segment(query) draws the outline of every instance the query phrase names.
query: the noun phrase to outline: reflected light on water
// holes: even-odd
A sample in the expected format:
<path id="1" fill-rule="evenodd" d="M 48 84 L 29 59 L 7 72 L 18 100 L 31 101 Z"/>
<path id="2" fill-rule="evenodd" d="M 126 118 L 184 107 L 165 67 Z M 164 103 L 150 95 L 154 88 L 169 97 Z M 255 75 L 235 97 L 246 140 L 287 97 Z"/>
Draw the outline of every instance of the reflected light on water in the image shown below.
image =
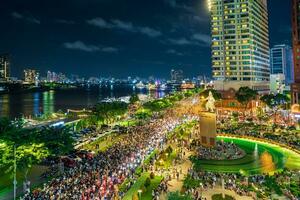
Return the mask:
<path id="1" fill-rule="evenodd" d="M 37 92 L 33 94 L 33 112 L 34 116 L 36 116 L 40 114 L 40 108 L 39 110 L 40 102 L 40 94 L 41 93 Z"/>
<path id="2" fill-rule="evenodd" d="M 275 162 L 274 164 L 272 156 L 269 152 L 265 151 L 265 152 L 261 154 L 260 159 L 261 164 L 262 168 L 262 172 L 265 173 L 267 173 L 274 172 L 276 168 L 275 166 Z"/>
<path id="3" fill-rule="evenodd" d="M 54 91 L 50 91 L 48 92 L 49 91 L 43 93 L 43 111 L 45 114 L 49 114 L 54 112 Z"/>

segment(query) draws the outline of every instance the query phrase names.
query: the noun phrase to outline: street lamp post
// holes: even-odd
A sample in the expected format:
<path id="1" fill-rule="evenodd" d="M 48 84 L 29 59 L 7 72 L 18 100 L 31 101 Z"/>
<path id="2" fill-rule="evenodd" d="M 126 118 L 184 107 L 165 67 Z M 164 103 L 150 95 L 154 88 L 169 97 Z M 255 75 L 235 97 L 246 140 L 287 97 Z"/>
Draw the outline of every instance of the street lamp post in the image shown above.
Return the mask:
<path id="1" fill-rule="evenodd" d="M 222 175 L 222 181 L 221 179 L 222 185 L 222 198 L 225 199 L 225 193 L 224 192 L 225 188 L 224 184 L 225 185 L 224 181 L 224 177 Z"/>
<path id="2" fill-rule="evenodd" d="M 139 200 L 143 199 L 141 198 L 142 190 L 138 190 L 138 192 Z"/>
<path id="3" fill-rule="evenodd" d="M 16 172 L 16 145 L 14 145 L 14 170 L 13 174 L 14 178 L 13 182 L 14 188 L 14 200 L 16 200 L 16 191 L 17 187 Z"/>
<path id="4" fill-rule="evenodd" d="M 204 184 L 200 183 L 200 198 L 202 198 L 203 185 Z"/>

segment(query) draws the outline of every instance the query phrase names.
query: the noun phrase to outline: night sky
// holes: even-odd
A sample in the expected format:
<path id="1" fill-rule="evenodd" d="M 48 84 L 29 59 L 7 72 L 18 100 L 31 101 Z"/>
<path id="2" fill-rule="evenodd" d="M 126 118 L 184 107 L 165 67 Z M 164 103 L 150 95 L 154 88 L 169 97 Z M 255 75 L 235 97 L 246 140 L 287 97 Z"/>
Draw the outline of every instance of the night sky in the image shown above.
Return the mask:
<path id="1" fill-rule="evenodd" d="M 34 68 L 40 70 L 42 77 L 47 70 L 72 74 L 77 74 L 83 76 L 106 76 L 121 77 L 134 76 L 147 77 L 151 75 L 158 77 L 169 77 L 169 73 L 172 68 L 183 69 L 185 76 L 210 75 L 210 24 L 206 0 L 2 0 L 0 8 L 0 53 L 10 53 L 12 57 L 12 75 L 21 77 L 24 68 Z M 270 45 L 285 43 L 290 44 L 291 40 L 291 0 L 269 0 Z"/>

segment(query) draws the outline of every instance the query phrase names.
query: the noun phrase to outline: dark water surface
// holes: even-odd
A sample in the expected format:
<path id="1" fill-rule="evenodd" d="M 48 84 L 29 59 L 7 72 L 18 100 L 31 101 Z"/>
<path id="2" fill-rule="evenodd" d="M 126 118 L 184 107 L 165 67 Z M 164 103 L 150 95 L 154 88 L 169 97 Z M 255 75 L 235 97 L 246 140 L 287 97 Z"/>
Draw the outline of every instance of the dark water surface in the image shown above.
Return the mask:
<path id="1" fill-rule="evenodd" d="M 33 92 L 29 92 L 8 94 L 4 94 L 0 95 L 0 117 L 8 117 L 12 119 L 23 116 L 27 117 L 32 116 L 36 116 L 42 114 L 46 114 L 54 112 L 61 110 L 65 111 L 68 109 L 81 109 L 90 107 L 94 105 L 101 100 L 107 98 L 128 96 L 134 93 L 140 94 L 144 94 L 149 95 L 153 97 L 162 97 L 167 93 L 162 91 L 156 91 L 150 92 L 146 90 L 142 90 L 134 89 L 128 86 L 120 86 L 113 88 L 100 88 L 96 87 L 92 88 L 84 88 L 68 89 L 56 90 Z"/>

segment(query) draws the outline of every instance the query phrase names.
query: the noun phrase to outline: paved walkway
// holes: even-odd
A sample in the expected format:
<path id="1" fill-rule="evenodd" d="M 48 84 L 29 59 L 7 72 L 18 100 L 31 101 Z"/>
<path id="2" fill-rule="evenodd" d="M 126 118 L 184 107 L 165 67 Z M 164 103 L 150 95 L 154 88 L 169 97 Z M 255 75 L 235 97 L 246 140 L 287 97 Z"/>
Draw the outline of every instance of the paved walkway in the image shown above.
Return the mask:
<path id="1" fill-rule="evenodd" d="M 175 170 L 176 168 L 178 171 L 182 170 L 182 172 L 180 175 L 178 181 L 175 177 L 175 180 L 174 178 L 170 181 L 168 183 L 169 189 L 168 187 L 168 192 L 172 192 L 181 191 L 183 184 L 184 179 L 188 172 L 188 171 L 192 166 L 192 164 L 189 158 L 193 153 L 192 151 L 189 151 L 185 149 L 185 155 L 181 164 L 175 166 Z M 212 195 L 215 194 L 220 194 L 223 192 L 228 195 L 232 196 L 237 200 L 253 200 L 253 198 L 252 197 L 244 196 L 237 195 L 234 191 L 228 190 L 224 190 L 219 186 L 220 187 L 216 187 L 213 189 L 207 190 L 202 192 L 202 196 L 206 198 L 207 200 L 211 200 Z M 159 199 L 162 200 L 167 200 L 167 194 L 163 193 L 164 194 L 161 194 Z"/>
<path id="2" fill-rule="evenodd" d="M 186 175 L 188 174 L 188 170 L 191 168 L 192 164 L 190 160 L 189 161 L 189 156 L 193 153 L 185 150 L 185 155 L 181 164 L 175 166 L 175 169 L 178 171 L 182 171 L 182 173 L 180 173 L 179 179 L 175 178 L 168 182 L 169 190 L 169 192 L 172 192 L 181 191 L 182 185 L 183 187 L 183 182 Z"/>
<path id="3" fill-rule="evenodd" d="M 182 189 L 184 179 L 192 165 L 191 161 L 189 160 L 189 156 L 193 155 L 192 154 L 192 152 L 185 149 L 184 148 L 185 154 L 184 158 L 183 156 L 183 161 L 182 163 L 175 166 L 175 169 L 178 171 L 182 171 L 182 173 L 180 175 L 178 181 L 177 178 L 173 178 L 172 180 L 168 182 L 168 191 L 171 192 L 181 191 L 181 187 Z M 166 200 L 167 198 L 167 194 L 163 193 L 160 196 L 159 200 Z M 173 149 L 173 146 L 172 147 Z"/>

